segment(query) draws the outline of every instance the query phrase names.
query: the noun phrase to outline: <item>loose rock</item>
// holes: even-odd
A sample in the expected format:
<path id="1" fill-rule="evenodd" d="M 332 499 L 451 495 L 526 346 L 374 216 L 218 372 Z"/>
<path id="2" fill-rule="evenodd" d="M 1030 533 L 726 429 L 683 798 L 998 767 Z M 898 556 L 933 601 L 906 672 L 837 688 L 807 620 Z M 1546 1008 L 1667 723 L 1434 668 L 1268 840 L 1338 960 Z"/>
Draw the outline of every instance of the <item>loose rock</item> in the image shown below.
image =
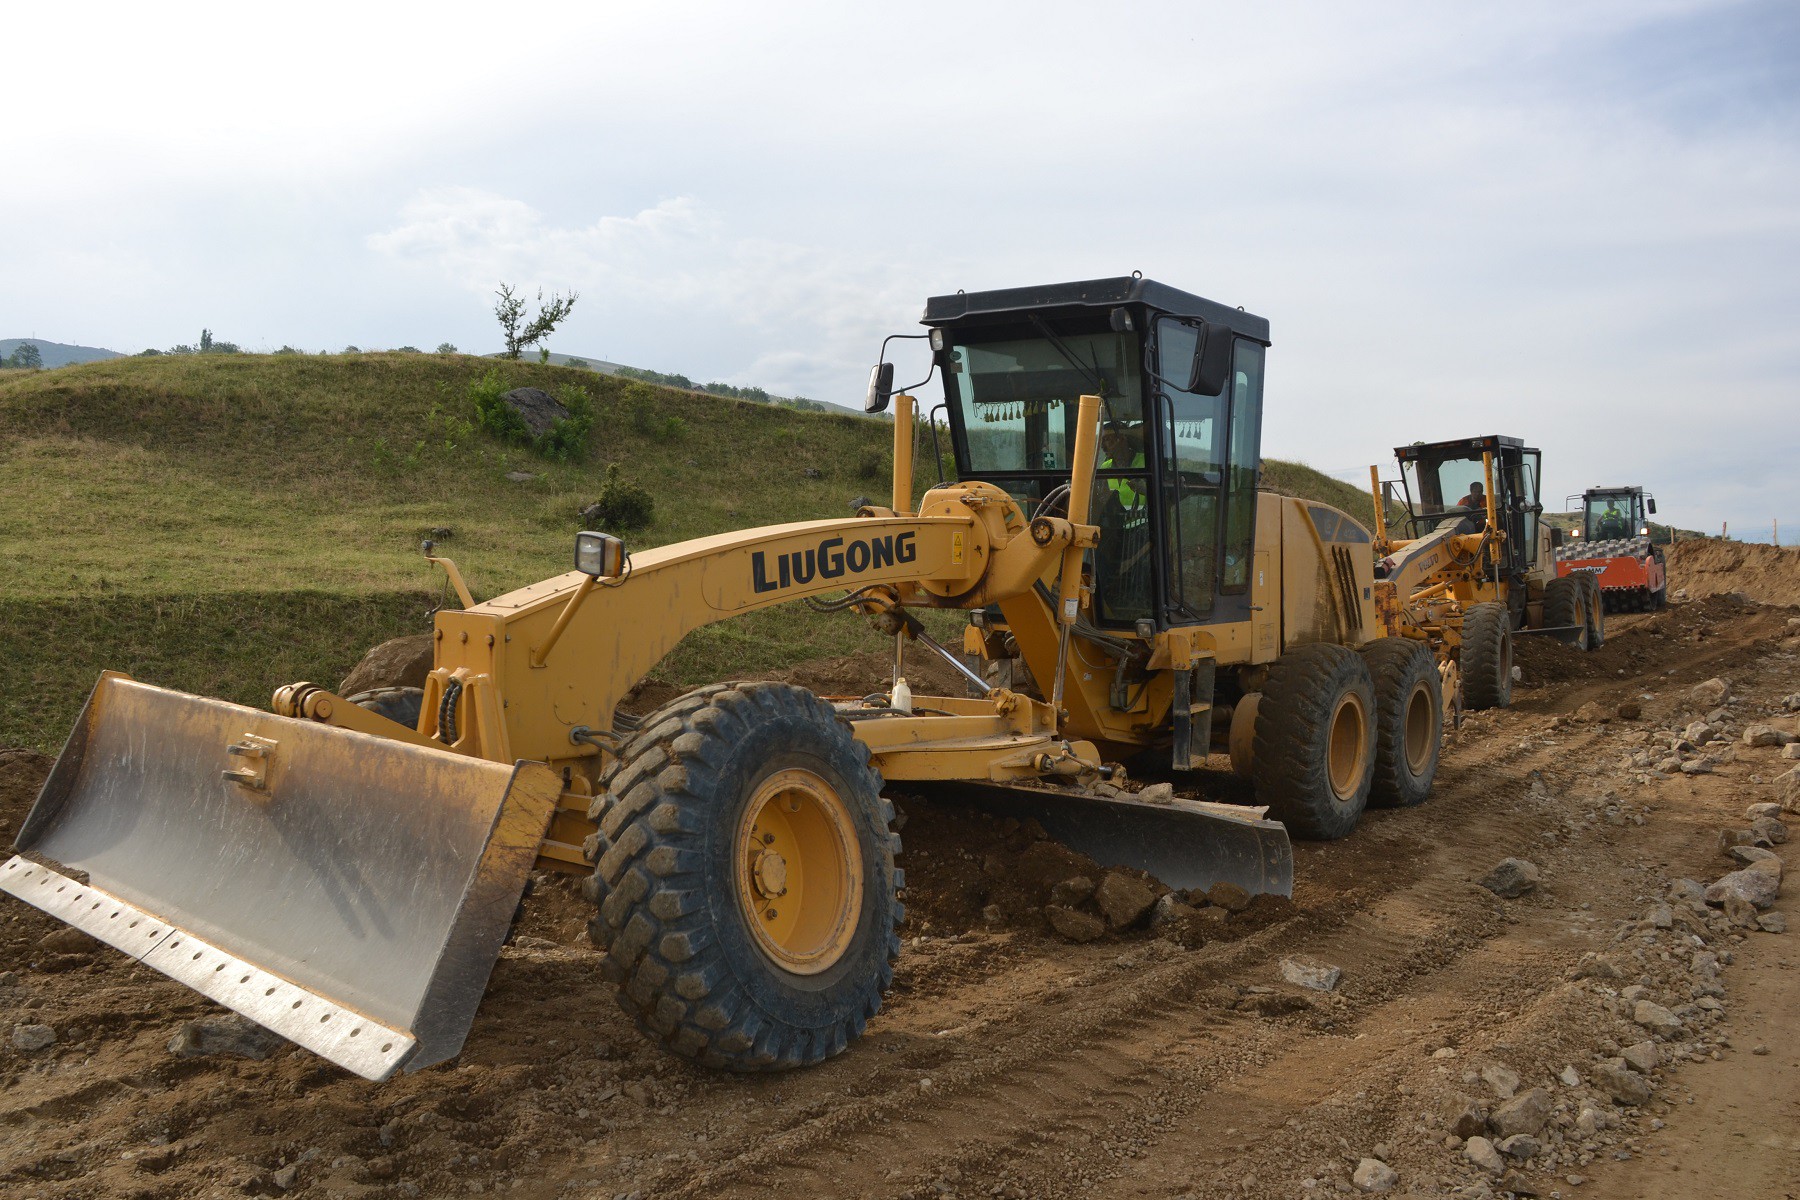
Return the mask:
<path id="1" fill-rule="evenodd" d="M 1641 999 L 1636 1002 L 1633 1011 L 1633 1019 L 1635 1023 L 1653 1032 L 1667 1035 L 1679 1032 L 1682 1027 L 1681 1019 L 1668 1009 L 1652 1001 Z"/>
<path id="2" fill-rule="evenodd" d="M 217 1055 L 227 1055 L 262 1061 L 287 1044 L 286 1039 L 239 1014 L 183 1022 L 166 1048 L 177 1057 L 188 1058 Z"/>
<path id="3" fill-rule="evenodd" d="M 1623 1059 L 1609 1059 L 1590 1068 L 1590 1076 L 1595 1085 L 1619 1103 L 1631 1105 L 1643 1105 L 1651 1099 L 1652 1093 L 1651 1085 L 1645 1077 L 1627 1067 Z"/>
<path id="4" fill-rule="evenodd" d="M 1083 876 L 1075 876 L 1057 883 L 1052 887 L 1049 898 L 1050 904 L 1061 907 L 1074 907 L 1084 902 L 1095 893 L 1096 886 L 1093 880 Z"/>
<path id="5" fill-rule="evenodd" d="M 1481 1070 L 1480 1077 L 1492 1087 L 1499 1098 L 1503 1100 L 1509 1099 L 1517 1093 L 1521 1083 L 1520 1075 L 1503 1065 L 1493 1064 Z"/>
<path id="6" fill-rule="evenodd" d="M 1700 708 L 1709 709 L 1727 702 L 1731 694 L 1729 682 L 1722 678 L 1715 677 L 1690 688 L 1687 694 L 1690 701 Z"/>
<path id="7" fill-rule="evenodd" d="M 1518 1134 L 1506 1138 L 1498 1144 L 1497 1149 L 1508 1158 L 1523 1160 L 1533 1157 L 1542 1150 L 1541 1143 L 1534 1137 L 1524 1134 Z"/>
<path id="8" fill-rule="evenodd" d="M 1509 857 L 1503 860 L 1478 881 L 1479 885 L 1503 898 L 1511 899 L 1525 894 L 1535 888 L 1539 879 L 1538 867 L 1527 860 Z"/>
<path id="9" fill-rule="evenodd" d="M 1506 1169 L 1504 1161 L 1492 1142 L 1485 1137 L 1477 1135 L 1469 1138 L 1464 1147 L 1464 1156 L 1468 1161 L 1495 1176 L 1499 1176 Z"/>
<path id="10" fill-rule="evenodd" d="M 434 639 L 431 633 L 389 639 L 369 651 L 336 688 L 338 695 L 348 697 L 367 691 L 392 687 L 423 687 L 434 662 Z"/>
<path id="11" fill-rule="evenodd" d="M 1045 907 L 1045 913 L 1053 929 L 1060 935 L 1073 942 L 1081 943 L 1090 942 L 1102 936 L 1106 930 L 1106 922 L 1096 915 L 1057 905 L 1050 905 Z"/>
<path id="12" fill-rule="evenodd" d="M 1660 1050 L 1655 1042 L 1647 1040 L 1623 1048 L 1620 1053 L 1622 1060 L 1639 1073 L 1648 1074 L 1660 1064 Z"/>
<path id="13" fill-rule="evenodd" d="M 43 1051 L 54 1045 L 57 1039 L 56 1031 L 51 1025 L 34 1024 L 15 1024 L 12 1033 L 12 1046 L 23 1053 L 33 1053 Z"/>
<path id="14" fill-rule="evenodd" d="M 1485 1113 L 1475 1101 L 1465 1096 L 1453 1095 L 1446 1100 L 1443 1110 L 1446 1128 L 1459 1139 L 1467 1139 L 1483 1133 L 1487 1127 Z"/>
<path id="15" fill-rule="evenodd" d="M 1365 1193 L 1377 1193 L 1389 1191 L 1398 1182 L 1398 1173 L 1385 1163 L 1375 1158 L 1363 1157 L 1352 1175 L 1352 1182 L 1357 1189 Z"/>
<path id="16" fill-rule="evenodd" d="M 1708 904 L 1723 905 L 1727 893 L 1734 893 L 1761 910 L 1773 905 L 1779 894 L 1780 878 L 1778 874 L 1759 869 L 1763 859 L 1740 870 L 1729 873 L 1707 888 L 1705 897 Z"/>
<path id="17" fill-rule="evenodd" d="M 1535 1134 L 1543 1128 L 1551 1113 L 1551 1100 L 1547 1090 L 1535 1087 L 1515 1096 L 1497 1107 L 1489 1118 L 1489 1125 L 1500 1138 L 1521 1134 Z"/>
<path id="18" fill-rule="evenodd" d="M 1787 928 L 1784 914 L 1777 912 L 1761 913 L 1758 918 L 1758 927 L 1764 932 L 1776 934 L 1785 933 Z"/>
<path id="19" fill-rule="evenodd" d="M 1206 894 L 1210 903 L 1231 913 L 1239 913 L 1244 911 L 1250 906 L 1251 896 L 1247 891 L 1237 884 L 1221 881 L 1208 889 Z"/>
<path id="20" fill-rule="evenodd" d="M 1282 978 L 1292 984 L 1318 991 L 1332 992 L 1343 974 L 1340 968 L 1310 958 L 1286 957 L 1279 962 Z"/>
<path id="21" fill-rule="evenodd" d="M 1095 902 L 1113 928 L 1120 929 L 1132 926 L 1147 914 L 1157 898 L 1155 890 L 1140 878 L 1120 872 L 1109 872 L 1101 881 L 1094 893 Z"/>
<path id="22" fill-rule="evenodd" d="M 39 948 L 53 953 L 66 954 L 88 953 L 98 949 L 100 942 L 78 929 L 68 926 L 62 926 L 49 933 L 37 943 Z"/>

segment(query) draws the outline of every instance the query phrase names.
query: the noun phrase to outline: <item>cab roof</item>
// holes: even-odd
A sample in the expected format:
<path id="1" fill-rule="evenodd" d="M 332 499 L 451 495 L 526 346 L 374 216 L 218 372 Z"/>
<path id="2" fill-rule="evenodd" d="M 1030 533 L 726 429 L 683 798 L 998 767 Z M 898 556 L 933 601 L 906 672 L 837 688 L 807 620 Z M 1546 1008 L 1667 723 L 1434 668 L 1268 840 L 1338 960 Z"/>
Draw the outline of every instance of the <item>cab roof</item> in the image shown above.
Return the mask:
<path id="1" fill-rule="evenodd" d="M 1432 443 L 1416 442 L 1412 444 L 1395 448 L 1396 457 L 1402 461 L 1428 456 L 1474 455 L 1483 451 L 1496 452 L 1503 448 L 1520 450 L 1525 453 L 1539 453 L 1536 448 L 1524 446 L 1523 439 L 1501 435 L 1485 435 L 1471 438 L 1450 440 Z"/>
<path id="2" fill-rule="evenodd" d="M 1198 318 L 1228 327 L 1236 334 L 1270 345 L 1268 319 L 1136 275 L 938 296 L 927 300 L 921 324 L 936 327 L 962 323 L 995 323 L 1009 316 L 1035 312 L 1048 316 L 1056 310 L 1094 310 L 1138 304 L 1159 314 Z"/>

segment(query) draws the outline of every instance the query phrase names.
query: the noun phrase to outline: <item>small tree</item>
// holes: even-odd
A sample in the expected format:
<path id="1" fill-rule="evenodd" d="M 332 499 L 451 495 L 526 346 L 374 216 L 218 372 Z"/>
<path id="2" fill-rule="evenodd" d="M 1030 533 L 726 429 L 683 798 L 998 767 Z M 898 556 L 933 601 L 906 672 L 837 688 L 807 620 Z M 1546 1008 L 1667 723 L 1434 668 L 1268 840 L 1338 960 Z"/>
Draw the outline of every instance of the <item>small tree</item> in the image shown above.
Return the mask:
<path id="1" fill-rule="evenodd" d="M 569 314 L 579 294 L 572 291 L 566 299 L 553 293 L 547 303 L 540 288 L 537 295 L 538 315 L 526 320 L 526 302 L 514 294 L 511 286 L 503 281 L 496 293 L 498 299 L 494 312 L 501 326 L 506 347 L 505 357 L 515 360 L 520 359 L 523 348 L 538 344 L 548 337 Z"/>
<path id="2" fill-rule="evenodd" d="M 453 344 L 448 342 L 442 342 L 436 347 L 436 352 L 440 354 L 451 354 L 458 353 L 457 347 Z"/>
<path id="3" fill-rule="evenodd" d="M 43 365 L 41 350 L 32 342 L 21 342 L 6 360 L 6 365 L 17 368 L 40 369 Z"/>

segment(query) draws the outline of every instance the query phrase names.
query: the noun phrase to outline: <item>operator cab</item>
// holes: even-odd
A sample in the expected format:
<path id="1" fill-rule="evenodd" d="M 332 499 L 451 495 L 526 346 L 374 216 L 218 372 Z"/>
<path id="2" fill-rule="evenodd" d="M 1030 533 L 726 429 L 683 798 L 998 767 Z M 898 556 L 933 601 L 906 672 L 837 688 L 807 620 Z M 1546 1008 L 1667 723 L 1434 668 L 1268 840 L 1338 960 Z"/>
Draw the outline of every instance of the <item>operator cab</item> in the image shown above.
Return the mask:
<path id="1" fill-rule="evenodd" d="M 1583 495 L 1583 538 L 1590 541 L 1622 540 L 1649 535 L 1648 515 L 1655 512 L 1655 502 L 1640 485 L 1588 489 Z"/>
<path id="2" fill-rule="evenodd" d="M 1066 506 L 1080 395 L 1100 395 L 1103 405 L 1100 451 L 1089 517 L 1102 531 L 1093 567 L 1095 620 L 1103 626 L 1138 628 L 1249 620 L 1265 348 L 1270 344 L 1266 319 L 1143 278 L 1129 277 L 933 297 L 921 321 L 931 328 L 959 479 L 990 482 L 1013 495 L 1027 513 L 1061 514 Z"/>
<path id="3" fill-rule="evenodd" d="M 1453 521 L 1456 533 L 1479 533 L 1487 524 L 1484 453 L 1492 455 L 1495 514 L 1506 536 L 1500 567 L 1506 575 L 1518 577 L 1538 565 L 1538 522 L 1543 509 L 1540 500 L 1540 450 L 1525 446 L 1519 438 L 1494 435 L 1434 443 L 1417 443 L 1394 450 L 1402 469 L 1403 501 L 1407 511 L 1407 537 L 1420 538 Z"/>

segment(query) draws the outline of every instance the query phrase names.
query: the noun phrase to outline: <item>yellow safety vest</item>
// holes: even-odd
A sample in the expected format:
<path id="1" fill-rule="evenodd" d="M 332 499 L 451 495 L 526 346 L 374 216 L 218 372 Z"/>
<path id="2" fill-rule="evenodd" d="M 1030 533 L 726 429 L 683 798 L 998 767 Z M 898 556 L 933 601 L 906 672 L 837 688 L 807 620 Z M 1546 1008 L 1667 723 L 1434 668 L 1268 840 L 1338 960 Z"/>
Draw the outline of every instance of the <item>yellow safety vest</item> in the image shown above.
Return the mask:
<path id="1" fill-rule="evenodd" d="M 1127 512 L 1142 519 L 1138 511 L 1144 503 L 1144 496 L 1134 485 L 1135 481 L 1123 479 L 1110 479 L 1107 484 Z M 1129 466 L 1134 469 L 1145 467 L 1145 454 L 1138 452 Z M 1110 458 L 1102 464 L 1103 469 L 1118 469 L 1116 465 Z"/>

